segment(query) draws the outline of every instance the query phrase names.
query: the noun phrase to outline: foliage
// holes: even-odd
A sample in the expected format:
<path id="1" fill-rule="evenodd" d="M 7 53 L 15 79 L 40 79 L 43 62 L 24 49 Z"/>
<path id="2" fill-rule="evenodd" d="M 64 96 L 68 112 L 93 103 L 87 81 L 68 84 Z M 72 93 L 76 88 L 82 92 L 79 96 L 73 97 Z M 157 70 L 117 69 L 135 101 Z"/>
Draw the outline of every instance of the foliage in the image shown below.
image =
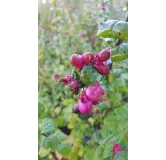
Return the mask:
<path id="1" fill-rule="evenodd" d="M 116 39 L 127 40 L 128 38 L 128 23 L 123 21 L 113 20 L 109 20 L 105 22 L 101 22 L 99 26 L 98 35 L 98 36 L 106 38 L 112 38 Z"/>
<path id="2" fill-rule="evenodd" d="M 87 84 L 91 84 L 95 82 L 97 78 L 98 73 L 97 72 L 91 65 L 88 65 L 84 67 L 81 72 L 80 78 L 83 83 Z"/>
<path id="3" fill-rule="evenodd" d="M 57 0 L 45 3 L 39 3 L 39 28 L 38 32 L 39 38 L 38 69 L 39 100 L 38 107 L 39 129 L 38 133 L 39 145 L 39 159 L 44 160 L 48 159 L 52 160 L 57 159 L 78 160 L 110 160 L 114 156 L 114 160 L 123 160 L 127 159 L 128 138 L 128 101 L 128 60 L 128 41 L 127 22 L 125 22 L 125 16 L 127 9 L 123 0 L 115 1 L 99 0 L 95 2 L 87 1 L 64 1 L 62 2 Z M 101 81 L 101 86 L 105 91 L 105 100 L 94 107 L 91 113 L 87 115 L 73 114 L 72 109 L 78 99 L 78 95 L 73 95 L 69 88 L 58 82 L 58 80 L 72 72 L 75 77 L 79 77 L 86 83 L 92 82 L 97 79 Z M 111 59 L 113 63 L 110 74 L 106 76 L 100 76 L 96 71 L 91 68 L 86 68 L 80 73 L 76 70 L 72 70 L 69 59 L 72 54 L 82 54 L 88 51 L 95 53 L 107 47 L 111 47 Z M 113 153 L 113 148 L 112 146 L 114 142 L 118 143 L 124 150 L 119 152 L 115 156 Z M 54 78 L 53 73 L 57 73 L 59 77 Z M 110 19 L 117 19 L 111 22 Z M 104 2 L 104 10 L 102 5 Z M 124 8 L 124 12 L 120 11 Z M 123 5 L 123 8 L 119 5 Z"/>

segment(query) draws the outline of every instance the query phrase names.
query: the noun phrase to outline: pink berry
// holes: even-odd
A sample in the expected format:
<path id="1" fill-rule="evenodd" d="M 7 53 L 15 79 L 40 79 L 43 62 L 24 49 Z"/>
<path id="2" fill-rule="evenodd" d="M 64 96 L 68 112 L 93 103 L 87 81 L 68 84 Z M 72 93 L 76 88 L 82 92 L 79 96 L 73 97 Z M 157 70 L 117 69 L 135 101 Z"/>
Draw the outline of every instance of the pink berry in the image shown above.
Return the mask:
<path id="1" fill-rule="evenodd" d="M 82 56 L 84 64 L 86 65 L 92 62 L 94 58 L 94 54 L 90 52 L 87 52 L 82 55 Z"/>
<path id="2" fill-rule="evenodd" d="M 121 146 L 119 144 L 115 143 L 113 145 L 113 150 L 114 154 L 116 154 L 121 151 L 123 150 Z"/>
<path id="3" fill-rule="evenodd" d="M 101 51 L 97 54 L 99 61 L 103 62 L 108 60 L 110 57 L 110 52 L 111 48 L 109 47 L 105 48 L 105 49 Z"/>
<path id="4" fill-rule="evenodd" d="M 46 35 L 49 36 L 50 34 L 50 32 L 48 31 L 46 31 Z"/>
<path id="5" fill-rule="evenodd" d="M 70 62 L 72 65 L 73 66 L 79 70 L 83 68 L 83 63 L 82 56 L 81 55 L 73 54 L 70 58 Z"/>
<path id="6" fill-rule="evenodd" d="M 92 107 L 92 102 L 90 101 L 88 101 L 84 99 L 79 99 L 78 102 L 78 104 L 77 104 L 80 112 L 83 114 L 88 114 L 90 111 Z"/>
<path id="7" fill-rule="evenodd" d="M 79 91 L 79 82 L 77 80 L 73 79 L 74 80 L 71 80 L 70 84 L 69 84 L 71 88 L 74 95 L 77 95 Z"/>
<path id="8" fill-rule="evenodd" d="M 38 30 L 41 30 L 42 29 L 41 26 L 38 26 Z"/>
<path id="9" fill-rule="evenodd" d="M 83 39 L 87 38 L 85 37 L 87 36 L 83 33 L 80 34 Z"/>
<path id="10" fill-rule="evenodd" d="M 94 66 L 98 72 L 99 74 L 104 75 L 108 75 L 110 71 L 110 70 L 109 66 L 105 63 L 100 63 L 96 64 L 95 62 Z"/>
<path id="11" fill-rule="evenodd" d="M 77 95 L 79 91 L 79 84 L 77 80 L 72 80 L 69 85 L 70 85 L 71 88 L 74 95 Z"/>
<path id="12" fill-rule="evenodd" d="M 100 9 L 103 10 L 105 9 L 105 7 L 103 3 L 100 5 Z"/>
<path id="13" fill-rule="evenodd" d="M 73 89 L 79 88 L 79 85 L 77 80 L 72 80 L 70 83 L 70 87 Z"/>
<path id="14" fill-rule="evenodd" d="M 87 92 L 83 91 L 80 96 L 79 99 L 83 99 L 87 101 L 88 101 L 88 96 L 87 98 L 86 93 Z"/>
<path id="15" fill-rule="evenodd" d="M 65 84 L 66 85 L 67 85 L 71 82 L 72 78 L 72 76 L 70 75 L 67 76 L 59 80 L 59 82 L 61 82 Z"/>
<path id="16" fill-rule="evenodd" d="M 103 100 L 102 99 L 103 94 L 104 96 L 104 90 L 102 88 L 101 89 L 99 85 L 95 85 L 93 86 L 89 86 L 86 90 L 85 92 L 88 99 L 88 100 L 92 101 L 92 104 L 95 105 L 99 103 L 99 101 Z"/>
<path id="17" fill-rule="evenodd" d="M 80 96 L 77 104 L 80 112 L 83 114 L 88 114 L 90 111 L 92 107 L 92 102 L 88 100 L 86 95 L 84 90 L 81 94 L 81 96 Z"/>
<path id="18" fill-rule="evenodd" d="M 77 105 L 75 105 L 72 109 L 72 113 L 80 113 L 79 109 Z"/>
<path id="19" fill-rule="evenodd" d="M 57 79 L 59 78 L 59 75 L 56 73 L 54 73 L 53 76 L 56 80 Z"/>
<path id="20" fill-rule="evenodd" d="M 99 60 L 98 55 L 98 53 L 96 53 L 96 55 L 94 57 L 93 63 L 96 65 L 101 64 L 99 63 L 103 63 Z"/>

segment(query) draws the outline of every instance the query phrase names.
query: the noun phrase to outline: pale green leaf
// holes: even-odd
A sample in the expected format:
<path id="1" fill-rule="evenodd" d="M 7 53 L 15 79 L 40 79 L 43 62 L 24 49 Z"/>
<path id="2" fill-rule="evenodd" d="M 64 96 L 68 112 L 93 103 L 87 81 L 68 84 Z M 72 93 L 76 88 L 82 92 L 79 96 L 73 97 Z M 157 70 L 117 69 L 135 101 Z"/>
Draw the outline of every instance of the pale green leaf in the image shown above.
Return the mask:
<path id="1" fill-rule="evenodd" d="M 128 152 L 126 151 L 121 151 L 119 152 L 115 155 L 114 160 L 128 160 Z"/>
<path id="2" fill-rule="evenodd" d="M 95 68 L 91 65 L 88 65 L 84 67 L 81 72 L 81 77 L 80 75 L 81 81 L 85 84 L 90 84 L 95 83 L 96 79 L 97 79 L 98 73 Z"/>
<path id="3" fill-rule="evenodd" d="M 45 109 L 43 104 L 39 103 L 38 104 L 38 115 L 39 117 L 44 113 Z"/>
<path id="4" fill-rule="evenodd" d="M 106 22 L 102 22 L 100 23 L 97 35 L 100 37 L 108 38 L 112 38 L 124 40 L 128 40 L 128 22 L 113 20 L 107 20 Z"/>
<path id="5" fill-rule="evenodd" d="M 52 119 L 48 118 L 44 118 L 42 121 L 40 128 L 41 132 L 41 134 L 46 135 L 46 136 L 51 134 L 55 132 L 56 129 L 54 125 L 54 121 Z"/>

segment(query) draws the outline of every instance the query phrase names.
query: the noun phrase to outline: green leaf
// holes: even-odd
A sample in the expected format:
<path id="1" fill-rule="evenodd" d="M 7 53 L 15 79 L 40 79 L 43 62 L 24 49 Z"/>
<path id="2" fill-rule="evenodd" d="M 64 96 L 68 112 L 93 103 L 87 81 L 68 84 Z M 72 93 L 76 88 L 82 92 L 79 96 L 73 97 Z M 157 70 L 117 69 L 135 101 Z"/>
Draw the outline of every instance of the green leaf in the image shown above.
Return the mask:
<path id="1" fill-rule="evenodd" d="M 115 55 L 111 57 L 113 62 L 118 62 L 128 58 L 128 54 L 120 55 L 122 54 L 118 54 L 116 55 Z"/>
<path id="2" fill-rule="evenodd" d="M 49 147 L 48 138 L 44 136 L 41 136 L 40 145 L 40 147 L 47 149 L 51 148 Z"/>
<path id="3" fill-rule="evenodd" d="M 50 151 L 50 149 L 46 149 L 42 147 L 40 147 L 39 151 L 39 155 L 42 157 L 44 157 L 48 155 Z"/>
<path id="4" fill-rule="evenodd" d="M 97 105 L 97 109 L 98 108 L 100 112 L 104 112 L 103 111 L 108 109 L 112 107 L 111 106 L 110 103 L 109 103 L 105 101 L 106 102 L 101 102 Z"/>
<path id="5" fill-rule="evenodd" d="M 119 152 L 115 155 L 114 160 L 128 160 L 128 152 L 126 151 L 121 151 Z"/>
<path id="6" fill-rule="evenodd" d="M 70 143 L 64 142 L 62 142 L 59 146 L 57 151 L 62 155 L 68 155 L 71 151 L 72 147 Z"/>
<path id="7" fill-rule="evenodd" d="M 112 91 L 117 92 L 123 92 L 124 93 L 128 91 L 127 86 L 127 82 L 124 78 L 123 76 L 122 78 L 122 74 L 121 76 L 113 80 L 112 85 Z"/>
<path id="8" fill-rule="evenodd" d="M 53 19 L 51 22 L 52 25 L 56 25 L 58 21 L 57 19 Z"/>
<path id="9" fill-rule="evenodd" d="M 112 38 L 103 38 L 106 43 L 112 45 L 110 46 L 115 46 L 116 42 L 116 39 Z"/>
<path id="10" fill-rule="evenodd" d="M 120 45 L 113 48 L 112 48 L 111 52 L 111 56 L 118 54 L 128 54 L 128 43 L 124 43 Z"/>
<path id="11" fill-rule="evenodd" d="M 118 62 L 124 60 L 128 58 L 128 43 L 124 43 L 120 45 L 113 48 L 112 47 L 111 54 L 111 58 L 113 62 Z"/>
<path id="12" fill-rule="evenodd" d="M 55 132 L 59 140 L 62 141 L 67 140 L 68 136 L 63 133 L 62 131 L 58 130 Z"/>
<path id="13" fill-rule="evenodd" d="M 126 143 L 128 143 L 128 133 L 127 131 L 123 138 Z"/>
<path id="14" fill-rule="evenodd" d="M 47 139 L 48 144 L 51 149 L 51 150 L 55 150 L 56 151 L 60 143 L 60 142 L 56 134 L 51 134 Z"/>
<path id="15" fill-rule="evenodd" d="M 72 151 L 70 153 L 70 158 L 71 156 L 73 160 L 77 160 L 78 154 L 78 150 L 74 148 L 72 148 Z"/>
<path id="16" fill-rule="evenodd" d="M 117 79 L 116 78 L 120 77 L 123 72 L 123 70 L 121 69 L 113 69 L 111 73 L 113 74 L 113 79 Z"/>
<path id="17" fill-rule="evenodd" d="M 90 160 L 88 159 L 92 160 L 95 160 L 94 154 L 96 150 L 93 148 L 89 149 L 88 149 L 84 155 L 83 159 L 86 160 Z"/>
<path id="18" fill-rule="evenodd" d="M 38 116 L 40 117 L 45 111 L 44 105 L 40 103 L 38 103 Z"/>
<path id="19" fill-rule="evenodd" d="M 97 160 L 102 160 L 103 158 L 104 146 L 100 145 L 97 149 L 96 151 L 95 158 Z"/>
<path id="20" fill-rule="evenodd" d="M 110 99 L 111 101 L 117 105 L 119 105 L 121 103 L 122 95 L 120 92 L 114 92 L 116 93 L 112 95 Z"/>
<path id="21" fill-rule="evenodd" d="M 95 83 L 98 75 L 98 73 L 92 65 L 88 65 L 86 66 L 82 69 L 80 78 L 83 83 L 86 84 L 90 84 Z"/>
<path id="22" fill-rule="evenodd" d="M 108 142 L 105 146 L 105 149 L 103 153 L 103 158 L 107 158 L 110 159 L 113 155 L 112 149 L 112 145 L 109 143 Z"/>
<path id="23" fill-rule="evenodd" d="M 41 131 L 41 134 L 47 136 L 55 132 L 56 128 L 55 130 L 54 121 L 53 120 L 49 118 L 46 118 L 42 120 L 42 123 L 40 127 Z"/>
<path id="24" fill-rule="evenodd" d="M 126 119 L 128 116 L 128 107 L 126 103 L 125 105 L 123 105 L 114 109 L 114 111 L 116 114 L 116 115 Z"/>
<path id="25" fill-rule="evenodd" d="M 50 135 L 47 139 L 48 144 L 51 149 L 51 150 L 56 151 L 58 151 L 60 154 L 65 155 L 69 154 L 71 150 L 72 146 L 71 148 L 71 142 L 67 140 L 69 140 L 68 136 L 64 134 L 64 133 L 59 130 L 56 131 L 56 132 Z"/>
<path id="26" fill-rule="evenodd" d="M 62 13 L 62 10 L 59 8 L 56 9 L 56 14 L 59 15 L 63 14 Z"/>
<path id="27" fill-rule="evenodd" d="M 112 33 L 113 31 L 113 29 L 114 25 L 119 21 L 117 20 L 108 20 L 105 22 L 101 22 L 99 25 L 97 36 L 103 37 L 106 38 L 114 38 Z"/>
<path id="28" fill-rule="evenodd" d="M 100 159 L 105 160 L 111 160 L 109 159 L 113 156 L 112 147 L 112 135 L 110 134 L 108 135 L 103 139 L 101 139 L 100 144 L 96 151 L 95 158 L 95 160 L 102 160 Z"/>
<path id="29" fill-rule="evenodd" d="M 67 140 L 68 136 L 64 134 L 64 133 L 59 130 L 58 129 L 55 133 L 51 134 L 48 138 L 48 142 L 51 149 L 56 150 L 57 150 L 58 146 L 62 141 Z"/>
<path id="30" fill-rule="evenodd" d="M 107 20 L 106 22 L 102 22 L 100 23 L 98 31 L 97 36 L 107 38 L 113 38 L 117 39 L 126 40 L 127 42 L 128 38 L 128 22 L 113 20 Z"/>
<path id="31" fill-rule="evenodd" d="M 75 79 L 80 79 L 80 71 L 79 71 L 75 69 L 73 69 L 72 72 L 72 77 Z"/>

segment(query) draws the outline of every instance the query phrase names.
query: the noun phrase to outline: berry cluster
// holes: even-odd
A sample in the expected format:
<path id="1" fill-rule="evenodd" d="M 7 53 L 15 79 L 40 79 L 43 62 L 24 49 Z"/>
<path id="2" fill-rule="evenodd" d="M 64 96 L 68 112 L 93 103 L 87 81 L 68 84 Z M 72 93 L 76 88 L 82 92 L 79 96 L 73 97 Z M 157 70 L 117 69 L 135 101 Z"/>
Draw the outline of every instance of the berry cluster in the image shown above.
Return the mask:
<path id="1" fill-rule="evenodd" d="M 71 75 L 69 75 L 59 80 L 59 82 L 61 82 L 65 85 L 69 85 L 74 95 L 76 95 L 79 93 L 79 89 L 81 88 L 83 89 L 81 93 L 77 103 L 73 108 L 73 113 L 78 113 L 87 114 L 91 111 L 92 105 L 96 105 L 101 101 L 103 101 L 104 90 L 101 88 L 99 83 L 97 80 L 95 83 L 91 84 L 84 84 L 80 79 L 76 78 L 75 78 Z M 82 55 L 73 54 L 70 59 L 70 61 L 71 65 L 75 67 L 75 69 L 79 71 L 80 72 L 86 65 L 90 65 L 97 70 L 98 73 L 104 76 L 104 75 L 108 75 L 110 71 L 110 66 L 109 66 L 107 61 L 110 59 L 110 52 L 111 48 L 109 47 L 95 54 L 91 53 L 92 52 L 87 52 Z"/>
<path id="2" fill-rule="evenodd" d="M 97 70 L 99 74 L 104 75 L 105 75 L 109 74 L 110 70 L 110 68 L 107 63 L 106 61 L 110 58 L 110 54 L 111 48 L 109 47 L 107 48 L 106 48 L 95 55 L 93 53 L 89 52 L 87 52 L 82 55 L 73 54 L 70 59 L 70 63 L 77 69 L 80 70 L 85 66 L 91 63 L 96 70 Z"/>
<path id="3" fill-rule="evenodd" d="M 104 91 L 100 86 L 98 81 L 97 80 L 95 85 L 88 86 L 85 91 L 82 92 L 80 97 L 79 98 L 78 102 L 74 108 L 73 109 L 73 113 L 76 108 L 77 112 L 78 110 L 83 114 L 87 114 L 91 111 L 92 105 L 96 105 L 97 104 L 104 99 L 101 97 L 104 95 Z"/>
<path id="4" fill-rule="evenodd" d="M 79 83 L 79 81 L 75 79 L 72 79 L 74 78 L 70 75 L 67 76 L 59 80 L 59 82 L 61 82 L 65 85 L 69 85 L 74 95 L 77 95 L 79 91 L 80 86 L 81 88 L 81 83 Z"/>

